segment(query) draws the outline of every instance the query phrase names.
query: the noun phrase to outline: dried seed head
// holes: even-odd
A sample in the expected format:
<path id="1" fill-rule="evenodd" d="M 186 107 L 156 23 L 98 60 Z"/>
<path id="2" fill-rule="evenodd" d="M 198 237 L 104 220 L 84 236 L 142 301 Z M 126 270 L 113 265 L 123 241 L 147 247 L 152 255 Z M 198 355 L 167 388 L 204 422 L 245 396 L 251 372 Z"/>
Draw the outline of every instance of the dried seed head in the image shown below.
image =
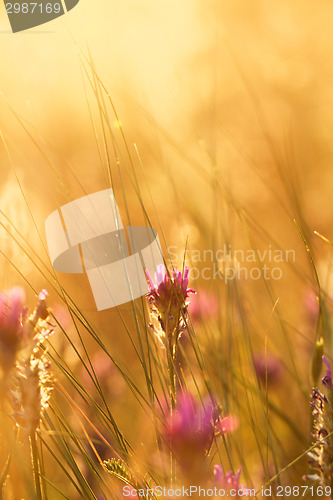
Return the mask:
<path id="1" fill-rule="evenodd" d="M 31 357 L 30 362 L 18 362 L 16 375 L 13 381 L 13 387 L 11 393 L 11 401 L 13 409 L 13 416 L 17 425 L 26 430 L 29 435 L 38 429 L 43 411 L 47 408 L 53 386 L 53 379 L 48 360 L 43 355 L 38 359 Z"/>
<path id="2" fill-rule="evenodd" d="M 332 374 L 330 364 L 324 355 L 322 358 L 327 368 L 325 375 L 321 380 L 326 390 L 327 395 L 323 394 L 315 387 L 312 392 L 312 399 L 310 403 L 313 410 L 314 422 L 314 428 L 313 435 L 316 440 L 316 446 L 309 455 L 311 467 L 315 470 L 315 474 L 310 475 L 305 478 L 319 482 L 323 487 L 328 486 L 331 488 L 333 487 L 333 405 Z"/>
<path id="3" fill-rule="evenodd" d="M 12 371 L 10 391 L 10 400 L 13 410 L 13 417 L 17 425 L 25 430 L 30 435 L 38 429 L 43 411 L 48 405 L 53 385 L 53 378 L 50 368 L 50 363 L 44 354 L 41 346 L 47 337 L 53 333 L 53 328 L 47 321 L 49 315 L 45 300 L 48 293 L 44 290 L 39 295 L 38 305 L 35 310 L 23 325 L 22 343 L 23 347 L 20 351 L 15 364 L 16 369 Z"/>

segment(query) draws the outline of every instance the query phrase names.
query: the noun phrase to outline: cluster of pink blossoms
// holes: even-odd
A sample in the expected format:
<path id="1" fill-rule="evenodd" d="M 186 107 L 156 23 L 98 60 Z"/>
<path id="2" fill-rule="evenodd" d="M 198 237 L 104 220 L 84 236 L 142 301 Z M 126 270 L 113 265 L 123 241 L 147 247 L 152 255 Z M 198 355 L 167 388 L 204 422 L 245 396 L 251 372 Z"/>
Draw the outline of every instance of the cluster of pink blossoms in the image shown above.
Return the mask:
<path id="1" fill-rule="evenodd" d="M 201 458 L 205 456 L 209 450 L 212 444 L 215 435 L 220 434 L 226 434 L 232 432 L 238 428 L 238 418 L 232 415 L 227 416 L 222 419 L 219 415 L 219 408 L 211 402 L 199 406 L 192 396 L 187 392 L 182 392 L 178 397 L 176 409 L 168 418 L 165 427 L 164 436 L 169 443 L 176 455 L 184 457 L 187 453 L 190 459 L 195 455 L 200 454 Z"/>
<path id="2" fill-rule="evenodd" d="M 191 394 L 185 391 L 178 396 L 175 410 L 167 416 L 163 430 L 163 437 L 166 444 L 175 457 L 185 477 L 195 480 L 206 480 L 210 474 L 210 469 L 205 460 L 215 439 L 220 435 L 230 433 L 237 429 L 239 423 L 237 416 L 229 415 L 224 418 L 220 416 L 220 408 L 210 400 L 200 405 L 195 400 Z"/>

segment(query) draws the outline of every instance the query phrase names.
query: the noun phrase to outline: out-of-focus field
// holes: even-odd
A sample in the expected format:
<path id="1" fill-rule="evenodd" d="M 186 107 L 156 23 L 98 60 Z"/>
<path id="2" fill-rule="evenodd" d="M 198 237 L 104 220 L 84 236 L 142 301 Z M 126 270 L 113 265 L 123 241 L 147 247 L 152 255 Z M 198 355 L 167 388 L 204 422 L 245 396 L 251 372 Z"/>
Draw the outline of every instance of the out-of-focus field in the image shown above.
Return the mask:
<path id="1" fill-rule="evenodd" d="M 326 1 L 288 0 L 219 1 L 187 0 L 177 1 L 81 0 L 76 8 L 60 19 L 30 31 L 12 34 L 2 5 L 0 12 L 0 130 L 5 144 L 0 142 L 0 208 L 45 261 L 47 257 L 37 232 L 45 245 L 44 221 L 51 212 L 68 201 L 109 187 L 101 164 L 89 114 L 89 103 L 103 151 L 99 111 L 84 68 L 94 80 L 86 58 L 91 57 L 96 72 L 110 94 L 128 143 L 142 195 L 153 226 L 165 237 L 164 251 L 172 246 L 181 268 L 183 252 L 223 249 L 226 244 L 234 249 L 294 249 L 296 262 L 278 264 L 284 275 L 278 280 L 249 279 L 229 280 L 200 278 L 189 283 L 203 294 L 217 301 L 217 313 L 195 325 L 214 387 L 224 405 L 245 418 L 235 438 L 236 462 L 243 456 L 246 477 L 259 486 L 269 477 L 258 466 L 258 442 L 267 445 L 265 434 L 254 439 L 253 425 L 259 428 L 266 421 L 253 394 L 247 401 L 242 391 L 246 380 L 255 383 L 249 352 L 262 357 L 265 347 L 283 364 L 276 383 L 268 390 L 271 400 L 286 418 L 273 411 L 269 414 L 275 440 L 278 469 L 286 465 L 310 446 L 310 412 L 307 401 L 311 386 L 310 369 L 316 333 L 317 306 L 315 296 L 318 290 L 308 254 L 294 220 L 309 243 L 324 291 L 329 294 L 331 287 L 331 246 L 313 234 L 314 229 L 333 241 L 333 213 L 332 208 L 333 166 L 333 3 Z M 60 281 L 83 312 L 100 330 L 106 345 L 133 376 L 143 377 L 116 310 L 97 313 L 86 276 L 58 274 Z M 114 175 L 114 191 L 125 224 L 145 225 L 133 184 L 131 165 L 121 159 L 119 170 L 111 150 L 110 162 Z M 116 374 L 109 394 L 114 400 L 114 411 L 140 452 L 148 426 L 143 417 L 133 425 L 132 413 L 137 406 Z M 61 306 L 56 293 L 12 239 L 2 229 L 0 249 L 36 289 L 48 288 L 55 313 Z M 31 301 L 34 295 L 3 254 L 0 258 L 0 288 L 23 284 Z M 304 459 L 282 480 L 298 482 L 308 468 Z M 80 370 L 79 362 L 59 336 L 56 342 L 67 360 Z M 112 130 L 120 142 L 119 124 L 109 108 Z M 129 326 L 133 326 L 128 303 L 120 308 Z M 207 264 L 188 261 L 188 265 L 202 269 Z M 275 472 L 271 455 L 267 463 L 272 476 Z M 250 420 L 245 407 L 256 417 Z"/>

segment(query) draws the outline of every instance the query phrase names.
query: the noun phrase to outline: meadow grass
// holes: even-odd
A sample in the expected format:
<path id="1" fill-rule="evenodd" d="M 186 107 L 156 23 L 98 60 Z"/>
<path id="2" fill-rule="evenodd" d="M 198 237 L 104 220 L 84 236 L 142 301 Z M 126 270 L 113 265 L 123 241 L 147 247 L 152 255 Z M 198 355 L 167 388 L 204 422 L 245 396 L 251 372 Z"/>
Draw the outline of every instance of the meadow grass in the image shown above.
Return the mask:
<path id="1" fill-rule="evenodd" d="M 243 146 L 216 121 L 215 127 L 253 175 L 258 177 L 275 206 L 277 217 L 293 236 L 292 243 L 279 238 L 279 232 L 235 195 L 227 167 L 220 167 L 213 151 L 204 143 L 198 159 L 189 152 L 144 109 L 139 110 L 143 119 L 147 119 L 155 133 L 172 151 L 173 164 L 147 173 L 139 144 L 133 145 L 128 141 L 115 105 L 91 58 L 79 49 L 82 78 L 91 130 L 96 148 L 96 170 L 103 179 L 100 189 L 112 188 L 126 226 L 143 225 L 157 229 L 161 243 L 161 264 L 169 264 L 164 276 L 169 288 L 166 300 L 157 283 L 151 283 L 150 293 L 154 293 L 154 319 L 147 296 L 99 313 L 95 309 L 86 277 L 65 276 L 53 270 L 39 216 L 34 213 L 16 167 L 12 147 L 2 133 L 2 143 L 20 191 L 29 231 L 28 236 L 2 209 L 0 223 L 10 243 L 0 249 L 4 264 L 15 281 L 26 289 L 30 314 L 34 309 L 40 289 L 48 289 L 49 327 L 55 332 L 38 345 L 39 355 L 48 360 L 54 377 L 48 405 L 39 412 L 40 423 L 27 433 L 26 424 L 15 420 L 8 393 L 14 388 L 3 386 L 1 429 L 1 498 L 76 499 L 124 498 L 123 489 L 125 485 L 137 490 L 151 490 L 157 486 L 172 488 L 192 485 L 228 487 L 238 484 L 237 472 L 241 466 L 241 483 L 256 492 L 256 498 L 261 498 L 261 487 L 272 488 L 272 498 L 289 496 L 283 488 L 306 485 L 302 477 L 308 474 L 307 453 L 314 448 L 309 400 L 312 385 L 318 386 L 323 372 L 322 353 L 331 354 L 330 298 L 317 273 L 316 254 L 328 242 L 313 236 L 313 228 L 307 224 L 298 183 L 298 173 L 287 143 L 283 151 L 272 134 L 259 98 L 234 56 L 235 61 L 274 169 L 274 179 L 267 176 Z M 78 168 L 68 165 L 65 176 L 61 163 L 53 160 L 48 143 L 11 107 L 11 112 L 37 152 L 43 164 L 55 177 L 62 202 L 68 202 L 92 192 Z M 296 260 L 269 263 L 283 270 L 283 279 L 244 279 L 231 279 L 230 274 L 241 267 L 262 269 L 259 254 L 270 246 L 275 250 L 296 249 Z M 214 255 L 226 245 L 236 249 L 258 250 L 256 262 L 219 261 Z M 207 263 L 195 261 L 193 251 L 204 253 L 205 249 L 212 249 L 213 260 Z M 189 287 L 194 287 L 197 296 L 181 293 L 187 265 L 190 273 Z M 170 294 L 173 298 L 173 329 L 160 317 L 170 315 Z M 170 258 L 170 245 L 177 248 L 177 263 Z M 205 280 L 201 271 L 206 265 L 213 274 Z M 199 269 L 200 278 L 191 281 L 192 269 Z M 303 292 L 307 293 L 308 303 L 298 305 Z M 178 268 L 181 273 L 178 286 L 173 272 Z M 214 466 L 219 466 L 221 475 L 214 478 Z M 158 498 L 152 491 L 146 498 Z M 303 498 L 311 498 L 310 488 Z M 18 349 L 16 362 L 23 356 Z"/>

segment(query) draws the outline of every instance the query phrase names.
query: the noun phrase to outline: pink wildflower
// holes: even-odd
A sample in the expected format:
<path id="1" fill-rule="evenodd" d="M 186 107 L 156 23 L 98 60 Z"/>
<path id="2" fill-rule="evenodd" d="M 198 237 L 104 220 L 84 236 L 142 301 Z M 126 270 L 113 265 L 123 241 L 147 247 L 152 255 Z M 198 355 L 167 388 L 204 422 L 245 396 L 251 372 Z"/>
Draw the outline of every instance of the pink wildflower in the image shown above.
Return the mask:
<path id="1" fill-rule="evenodd" d="M 270 353 L 261 353 L 259 356 L 259 354 L 254 357 L 254 366 L 259 380 L 264 386 L 266 383 L 266 378 L 268 384 L 273 384 L 277 382 L 280 378 L 282 373 L 282 365 L 280 360 L 274 355 Z"/>
<path id="2" fill-rule="evenodd" d="M 206 474 L 208 470 L 205 471 L 204 460 L 208 453 L 214 440 L 214 436 L 218 434 L 226 434 L 233 431 L 238 425 L 238 419 L 232 416 L 228 416 L 222 419 L 219 418 L 219 409 L 210 402 L 200 406 L 188 392 L 184 392 L 179 395 L 176 406 L 175 411 L 168 416 L 164 430 L 164 438 L 180 465 L 186 475 L 198 478 L 198 474 Z"/>
<path id="3" fill-rule="evenodd" d="M 158 326 L 150 325 L 163 343 L 170 348 L 176 345 L 179 337 L 186 327 L 184 319 L 187 315 L 187 306 L 189 303 L 188 296 L 196 293 L 193 289 L 188 288 L 189 278 L 189 269 L 186 265 L 183 275 L 181 271 L 174 269 L 170 277 L 163 264 L 159 264 L 155 273 L 155 279 L 156 283 L 154 283 L 148 270 L 145 271 L 148 283 L 149 291 L 147 295 L 151 311 L 151 316 L 157 320 Z"/>
<path id="4" fill-rule="evenodd" d="M 26 348 L 27 344 L 33 342 L 36 344 L 52 333 L 52 329 L 46 327 L 45 321 L 48 317 L 48 312 L 45 301 L 47 294 L 46 289 L 39 293 L 38 304 L 33 314 L 28 317 L 28 309 L 23 304 L 25 297 L 23 289 L 19 287 L 15 287 L 8 291 L 0 293 L 0 366 L 4 379 L 16 362 L 18 352 Z"/>
<path id="5" fill-rule="evenodd" d="M 237 416 L 233 415 L 228 415 L 220 420 L 216 425 L 216 429 L 222 434 L 228 434 L 234 432 L 239 426 L 239 419 Z"/>
<path id="6" fill-rule="evenodd" d="M 191 303 L 188 309 L 189 309 L 190 316 L 193 321 L 198 321 L 202 319 L 217 319 L 219 307 L 216 296 L 207 293 L 204 289 L 200 289 L 198 295 L 196 295 L 192 298 Z"/>
<path id="7" fill-rule="evenodd" d="M 230 471 L 223 475 L 222 466 L 220 465 L 214 465 L 214 486 L 215 486 L 228 492 L 232 493 L 233 498 L 239 499 L 243 496 L 252 496 L 253 490 L 247 489 L 239 482 L 240 478 L 241 470 L 241 466 L 235 475 Z"/>
<path id="8" fill-rule="evenodd" d="M 214 438 L 214 432 L 215 428 L 214 423 L 214 411 L 211 405 L 200 408 L 189 393 L 181 393 L 178 399 L 175 410 L 171 413 L 167 419 L 163 434 L 166 442 L 187 480 L 191 482 L 201 481 L 207 479 L 209 473 L 205 458 L 210 448 Z"/>
<path id="9" fill-rule="evenodd" d="M 154 283 L 148 270 L 144 271 L 147 277 L 150 295 L 161 300 L 164 298 L 168 299 L 175 298 L 175 291 L 179 292 L 183 295 L 183 299 L 186 299 L 190 293 L 196 293 L 193 289 L 187 288 L 189 281 L 189 267 L 185 265 L 184 274 L 183 276 L 181 271 L 174 269 L 172 273 L 173 277 L 171 280 L 164 265 L 160 263 L 157 267 L 155 274 L 156 283 Z"/>
<path id="10" fill-rule="evenodd" d="M 6 292 L 2 292 L 0 295 L 0 365 L 3 371 L 4 377 L 12 367 L 13 367 L 18 349 L 22 339 L 23 331 L 22 321 L 26 311 L 23 309 L 24 293 L 23 289 L 16 287 Z"/>
<path id="11" fill-rule="evenodd" d="M 213 439 L 215 426 L 214 421 L 213 409 L 211 405 L 200 409 L 190 394 L 186 393 L 181 393 L 178 399 L 176 410 L 168 419 L 165 430 L 165 436 L 169 441 L 176 454 L 190 453 L 205 455 Z"/>

